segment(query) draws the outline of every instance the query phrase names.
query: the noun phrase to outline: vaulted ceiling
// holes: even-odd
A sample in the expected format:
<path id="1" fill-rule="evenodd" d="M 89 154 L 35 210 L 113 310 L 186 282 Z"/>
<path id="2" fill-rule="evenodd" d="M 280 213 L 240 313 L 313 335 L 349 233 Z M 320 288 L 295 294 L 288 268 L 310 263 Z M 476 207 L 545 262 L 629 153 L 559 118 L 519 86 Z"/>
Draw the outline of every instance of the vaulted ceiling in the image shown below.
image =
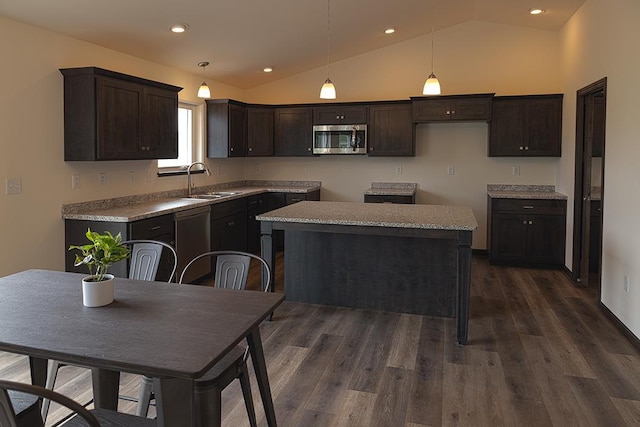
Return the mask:
<path id="1" fill-rule="evenodd" d="M 246 89 L 325 65 L 328 51 L 331 62 L 377 49 L 431 32 L 433 25 L 436 30 L 473 20 L 523 26 L 555 31 L 560 29 L 585 0 L 432 0 L 358 0 L 317 0 L 8 0 L 1 0 L 0 15 L 148 60 L 197 74 L 202 72 L 196 63 L 208 60 L 211 64 L 206 70 L 207 77 L 237 87 Z M 187 32 L 175 35 L 168 28 L 175 24 L 188 24 Z M 529 8 L 544 8 L 544 14 L 536 16 L 529 15 Z M 390 27 L 396 28 L 395 34 L 385 35 L 383 30 Z M 273 73 L 263 73 L 264 67 L 273 67 Z"/>

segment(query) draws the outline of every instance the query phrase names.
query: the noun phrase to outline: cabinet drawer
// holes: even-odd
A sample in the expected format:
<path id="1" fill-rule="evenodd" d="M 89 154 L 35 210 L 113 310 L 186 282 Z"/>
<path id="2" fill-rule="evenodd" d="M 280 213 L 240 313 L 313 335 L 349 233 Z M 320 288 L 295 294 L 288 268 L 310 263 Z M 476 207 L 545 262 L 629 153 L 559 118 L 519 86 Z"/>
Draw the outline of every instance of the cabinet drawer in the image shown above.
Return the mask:
<path id="1" fill-rule="evenodd" d="M 247 208 L 247 197 L 242 198 L 228 201 L 212 205 L 211 219 L 216 219 L 225 217 L 239 213 L 246 212 Z"/>
<path id="2" fill-rule="evenodd" d="M 307 200 L 306 195 L 307 194 L 301 193 L 286 193 L 285 196 L 285 201 L 286 205 L 288 205 L 296 203 L 302 201 Z"/>
<path id="3" fill-rule="evenodd" d="M 398 195 L 372 195 L 366 194 L 368 195 L 364 195 L 364 203 L 386 203 L 407 204 L 411 204 L 415 203 L 414 197 L 410 196 Z"/>
<path id="4" fill-rule="evenodd" d="M 550 200 L 528 199 L 492 199 L 492 208 L 494 212 L 504 212 L 523 213 L 535 215 L 536 214 L 557 214 L 562 215 L 566 205 L 566 200 Z"/>
<path id="5" fill-rule="evenodd" d="M 155 239 L 159 236 L 168 235 L 174 235 L 174 223 L 172 215 L 163 215 L 161 216 L 146 219 L 132 222 L 130 225 L 130 239 Z"/>

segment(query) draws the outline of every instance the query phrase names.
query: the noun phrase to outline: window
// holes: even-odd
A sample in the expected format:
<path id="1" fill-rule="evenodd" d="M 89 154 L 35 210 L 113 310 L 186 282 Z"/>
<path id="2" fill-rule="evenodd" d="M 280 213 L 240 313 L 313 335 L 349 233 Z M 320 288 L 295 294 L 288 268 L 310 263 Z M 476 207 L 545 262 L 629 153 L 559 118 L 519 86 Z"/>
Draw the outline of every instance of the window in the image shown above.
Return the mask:
<path id="1" fill-rule="evenodd" d="M 204 120 L 204 105 L 197 105 L 181 102 L 178 108 L 178 159 L 158 159 L 158 165 L 159 173 L 163 174 L 181 171 L 185 170 L 187 166 L 194 162 L 203 160 L 204 146 L 203 142 L 204 136 L 203 126 Z"/>

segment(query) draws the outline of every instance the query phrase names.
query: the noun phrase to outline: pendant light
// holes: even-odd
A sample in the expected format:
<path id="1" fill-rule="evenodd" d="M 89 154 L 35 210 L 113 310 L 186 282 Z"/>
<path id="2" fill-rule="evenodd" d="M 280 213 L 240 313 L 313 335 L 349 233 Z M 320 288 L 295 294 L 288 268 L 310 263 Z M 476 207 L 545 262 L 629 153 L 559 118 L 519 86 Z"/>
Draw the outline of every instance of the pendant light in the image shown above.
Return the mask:
<path id="1" fill-rule="evenodd" d="M 336 90 L 334 85 L 329 77 L 330 50 L 330 11 L 331 13 L 330 4 L 330 0 L 327 0 L 328 9 L 327 16 L 327 78 L 324 83 L 321 89 L 320 94 L 320 99 L 336 99 Z"/>
<path id="2" fill-rule="evenodd" d="M 209 98 L 211 97 L 211 93 L 209 88 L 204 80 L 203 81 L 201 85 L 198 90 L 197 96 L 200 98 Z M 205 62 L 200 62 L 199 61 L 198 66 L 203 68 L 203 75 L 206 79 L 206 68 L 209 64 L 209 62 L 203 61 Z"/>
<path id="3" fill-rule="evenodd" d="M 432 19 L 431 42 L 431 73 L 425 82 L 423 89 L 423 95 L 440 95 L 441 93 L 440 83 L 439 82 L 433 71 L 434 67 L 434 24 L 435 20 L 433 11 L 434 9 L 434 0 L 432 0 Z"/>

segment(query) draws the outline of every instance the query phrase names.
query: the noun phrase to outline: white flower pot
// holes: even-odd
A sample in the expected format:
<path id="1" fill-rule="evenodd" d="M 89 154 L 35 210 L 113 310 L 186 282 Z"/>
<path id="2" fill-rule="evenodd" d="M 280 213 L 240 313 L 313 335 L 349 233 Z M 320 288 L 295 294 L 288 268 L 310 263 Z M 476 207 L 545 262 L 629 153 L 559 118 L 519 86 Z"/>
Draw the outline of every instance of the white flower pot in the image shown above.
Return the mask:
<path id="1" fill-rule="evenodd" d="M 95 276 L 87 276 L 82 280 L 83 300 L 83 305 L 87 307 L 98 307 L 107 305 L 113 302 L 114 296 L 114 276 L 110 274 L 105 274 L 105 280 L 98 282 L 93 280 Z"/>

